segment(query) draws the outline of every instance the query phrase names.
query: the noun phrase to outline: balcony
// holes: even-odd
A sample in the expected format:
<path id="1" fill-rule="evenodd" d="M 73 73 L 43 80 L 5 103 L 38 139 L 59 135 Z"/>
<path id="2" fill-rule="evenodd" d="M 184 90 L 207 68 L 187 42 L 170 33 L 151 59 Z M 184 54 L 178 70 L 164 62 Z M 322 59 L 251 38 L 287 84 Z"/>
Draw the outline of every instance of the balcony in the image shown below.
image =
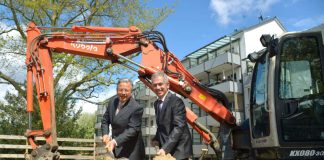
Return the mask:
<path id="1" fill-rule="evenodd" d="M 226 94 L 227 93 L 232 93 L 234 92 L 240 94 L 244 93 L 242 91 L 242 84 L 243 83 L 234 81 L 230 80 L 227 80 L 229 81 L 225 81 L 217 83 L 213 83 L 208 85 L 209 87 L 220 91 Z"/>
<path id="2" fill-rule="evenodd" d="M 153 107 L 149 107 L 151 108 L 144 108 L 143 117 L 150 117 L 155 116 L 155 112 Z"/>
<path id="3" fill-rule="evenodd" d="M 210 126 L 219 127 L 220 125 L 220 123 L 210 116 L 209 115 L 207 116 L 200 117 L 197 119 L 197 123 L 198 122 L 203 125 L 208 126 L 206 125 Z"/>
<path id="4" fill-rule="evenodd" d="M 152 157 L 156 156 L 156 149 L 153 147 L 145 147 L 145 151 L 146 155 L 152 156 Z"/>
<path id="5" fill-rule="evenodd" d="M 142 130 L 142 136 L 155 135 L 156 133 L 157 128 L 155 127 L 143 127 Z"/>
<path id="6" fill-rule="evenodd" d="M 155 93 L 151 90 L 148 88 L 144 87 L 140 87 L 135 89 L 134 94 L 136 99 L 147 100 L 151 99 L 156 97 Z"/>
<path id="7" fill-rule="evenodd" d="M 96 115 L 98 116 L 102 115 L 101 116 L 105 113 L 107 105 L 109 104 L 107 103 L 106 103 L 102 105 L 98 105 L 96 112 Z"/>
<path id="8" fill-rule="evenodd" d="M 188 69 L 189 72 L 196 77 L 199 77 L 201 73 L 202 74 L 205 74 L 204 70 L 205 71 L 211 71 L 216 73 L 220 73 L 224 70 L 231 70 L 233 66 L 234 68 L 240 66 L 240 59 L 239 55 L 234 53 L 232 55 L 230 52 L 226 52 L 226 53 L 221 54 L 218 56 L 208 60 L 204 62 L 192 67 Z M 232 58 L 233 56 L 233 62 L 232 60 L 231 56 Z"/>

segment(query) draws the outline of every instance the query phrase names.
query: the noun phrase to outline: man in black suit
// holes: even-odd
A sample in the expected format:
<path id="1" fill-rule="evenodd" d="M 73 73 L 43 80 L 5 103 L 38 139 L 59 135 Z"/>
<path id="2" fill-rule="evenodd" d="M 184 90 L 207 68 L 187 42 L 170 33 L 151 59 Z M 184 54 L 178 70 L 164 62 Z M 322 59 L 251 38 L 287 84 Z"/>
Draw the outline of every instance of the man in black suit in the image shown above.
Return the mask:
<path id="1" fill-rule="evenodd" d="M 158 95 L 158 100 L 154 104 L 155 112 L 156 114 L 157 132 L 151 143 L 154 146 L 158 145 L 161 149 L 156 153 L 159 155 L 163 155 L 169 153 L 178 160 L 187 159 L 192 156 L 192 144 L 190 132 L 188 126 L 186 122 L 186 113 L 184 104 L 182 100 L 174 94 L 169 92 L 169 83 L 167 75 L 163 72 L 158 72 L 153 74 L 151 78 L 152 83 L 154 92 Z"/>
<path id="2" fill-rule="evenodd" d="M 106 144 L 107 147 L 113 149 L 115 154 L 115 158 L 127 158 L 131 160 L 143 160 L 145 157 L 145 150 L 144 143 L 142 138 L 141 129 L 141 120 L 143 112 L 143 108 L 139 105 L 131 95 L 132 89 L 132 84 L 131 80 L 127 79 L 122 79 L 118 81 L 117 88 L 117 97 L 112 98 L 109 102 L 108 106 L 102 120 L 102 125 L 101 125 L 103 136 L 103 140 Z M 108 136 L 110 131 L 108 126 L 111 125 L 112 131 L 112 137 Z"/>

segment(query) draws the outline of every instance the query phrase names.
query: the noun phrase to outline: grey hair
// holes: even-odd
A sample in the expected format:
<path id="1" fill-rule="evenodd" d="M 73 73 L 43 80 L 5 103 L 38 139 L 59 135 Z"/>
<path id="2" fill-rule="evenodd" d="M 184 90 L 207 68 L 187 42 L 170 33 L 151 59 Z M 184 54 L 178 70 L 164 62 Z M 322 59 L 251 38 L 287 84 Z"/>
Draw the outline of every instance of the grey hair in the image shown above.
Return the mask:
<path id="1" fill-rule="evenodd" d="M 133 84 L 131 80 L 127 78 L 121 78 L 120 80 L 119 78 L 117 85 L 117 90 L 120 83 L 128 83 L 132 86 L 130 87 L 133 88 Z"/>
<path id="2" fill-rule="evenodd" d="M 151 80 L 158 77 L 163 77 L 163 82 L 165 83 L 169 83 L 169 81 L 168 76 L 164 73 L 165 72 L 159 71 L 155 73 L 151 76 Z"/>

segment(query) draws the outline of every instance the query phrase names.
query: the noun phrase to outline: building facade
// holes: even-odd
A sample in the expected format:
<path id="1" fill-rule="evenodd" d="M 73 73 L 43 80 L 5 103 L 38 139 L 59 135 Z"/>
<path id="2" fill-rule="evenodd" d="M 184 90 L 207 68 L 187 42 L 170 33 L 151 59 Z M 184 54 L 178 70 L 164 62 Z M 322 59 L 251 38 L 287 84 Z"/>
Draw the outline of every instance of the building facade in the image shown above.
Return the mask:
<path id="1" fill-rule="evenodd" d="M 248 54 L 262 50 L 264 48 L 260 42 L 260 38 L 263 34 L 278 35 L 282 34 L 287 31 L 282 25 L 278 19 L 275 16 L 274 18 L 268 19 L 248 28 L 237 31 L 232 34 L 224 36 L 189 54 L 181 61 L 186 68 L 186 69 L 203 83 L 209 87 L 222 91 L 227 97 L 230 103 L 230 109 L 235 117 L 237 118 L 237 123 L 239 123 L 243 120 L 248 118 L 249 109 L 249 91 L 250 75 L 253 69 L 253 64 L 247 60 Z"/>
<path id="2" fill-rule="evenodd" d="M 260 42 L 260 38 L 263 34 L 278 35 L 282 34 L 287 31 L 282 25 L 278 19 L 276 17 L 264 20 L 253 26 L 240 30 L 236 31 L 232 34 L 226 35 L 204 46 L 189 54 L 181 61 L 188 71 L 198 79 L 199 79 L 201 83 L 209 87 L 223 92 L 229 101 L 229 109 L 236 118 L 237 125 L 249 118 L 250 82 L 253 69 L 253 64 L 247 60 L 248 54 L 262 50 L 264 48 Z M 191 102 L 187 100 L 187 103 L 198 116 L 198 121 L 206 126 L 217 135 L 219 131 L 220 124 Z M 193 141 L 195 145 L 202 144 L 202 140 L 197 132 L 193 131 Z M 195 154 L 199 154 L 200 148 L 196 146 Z"/>

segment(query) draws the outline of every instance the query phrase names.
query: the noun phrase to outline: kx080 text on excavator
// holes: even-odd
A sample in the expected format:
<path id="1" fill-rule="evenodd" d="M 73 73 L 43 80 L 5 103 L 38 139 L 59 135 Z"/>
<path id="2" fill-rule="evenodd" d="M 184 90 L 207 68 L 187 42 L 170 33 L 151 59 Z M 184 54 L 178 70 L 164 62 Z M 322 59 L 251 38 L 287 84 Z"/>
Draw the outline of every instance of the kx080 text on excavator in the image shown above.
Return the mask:
<path id="1" fill-rule="evenodd" d="M 222 159 L 324 159 L 324 63 L 323 30 L 310 32 L 287 33 L 279 38 L 268 35 L 263 35 L 260 40 L 265 49 L 257 53 L 249 54 L 248 59 L 255 63 L 251 85 L 250 98 L 249 119 L 240 124 L 236 124 L 236 120 L 228 108 L 228 101 L 222 92 L 204 86 L 186 70 L 176 56 L 168 50 L 164 37 L 160 32 L 154 31 L 142 32 L 134 26 L 127 28 L 118 28 L 83 26 L 74 26 L 70 28 L 64 28 L 69 32 L 46 32 L 48 28 L 36 26 L 32 21 L 27 27 L 27 49 L 26 54 L 27 76 L 27 109 L 30 125 L 33 111 L 33 87 L 35 83 L 43 126 L 42 130 L 33 130 L 31 124 L 25 134 L 33 150 L 30 155 L 31 159 L 59 159 L 56 127 L 53 82 L 52 52 L 59 53 L 66 53 L 108 60 L 125 66 L 137 72 L 141 81 L 151 89 L 150 76 L 158 71 L 163 71 L 168 75 L 171 90 L 180 95 L 189 99 L 215 119 L 221 124 L 222 136 L 227 140 L 220 142 L 207 128 L 196 121 L 198 117 L 188 108 L 186 114 L 188 123 L 193 127 L 216 152 L 223 148 L 223 155 Z M 127 57 L 136 54 L 140 53 L 142 57 L 141 64 L 136 63 Z M 46 140 L 46 145 L 38 145 L 35 141 L 35 136 L 43 136 Z"/>

